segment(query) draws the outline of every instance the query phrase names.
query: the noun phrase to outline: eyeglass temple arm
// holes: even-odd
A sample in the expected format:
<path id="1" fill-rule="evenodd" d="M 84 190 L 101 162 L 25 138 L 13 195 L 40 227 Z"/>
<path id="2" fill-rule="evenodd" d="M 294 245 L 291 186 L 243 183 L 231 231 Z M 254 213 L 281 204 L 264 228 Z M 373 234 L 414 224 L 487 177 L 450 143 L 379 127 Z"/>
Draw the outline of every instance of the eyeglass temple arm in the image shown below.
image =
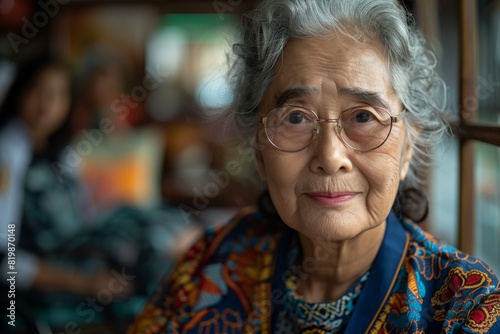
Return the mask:
<path id="1" fill-rule="evenodd" d="M 399 121 L 403 118 L 404 118 L 405 115 L 407 110 L 405 109 L 403 109 L 398 115 L 394 116 L 390 116 L 391 120 L 391 121 L 395 123 Z"/>

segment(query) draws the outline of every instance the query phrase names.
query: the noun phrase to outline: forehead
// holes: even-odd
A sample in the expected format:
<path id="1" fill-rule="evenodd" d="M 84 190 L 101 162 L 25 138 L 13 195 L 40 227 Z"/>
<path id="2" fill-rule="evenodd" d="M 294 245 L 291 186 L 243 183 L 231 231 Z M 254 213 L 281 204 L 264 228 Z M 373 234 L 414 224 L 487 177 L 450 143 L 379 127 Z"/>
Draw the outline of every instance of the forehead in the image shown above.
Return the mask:
<path id="1" fill-rule="evenodd" d="M 383 48 L 379 40 L 368 40 L 361 42 L 341 34 L 333 33 L 327 37 L 315 37 L 290 40 L 285 47 L 282 56 L 276 65 L 273 79 L 269 86 L 264 98 L 266 102 L 277 101 L 283 93 L 291 89 L 304 88 L 309 91 L 311 96 L 326 96 L 344 98 L 345 92 L 362 91 L 375 93 L 388 102 L 396 97 L 391 85 Z"/>

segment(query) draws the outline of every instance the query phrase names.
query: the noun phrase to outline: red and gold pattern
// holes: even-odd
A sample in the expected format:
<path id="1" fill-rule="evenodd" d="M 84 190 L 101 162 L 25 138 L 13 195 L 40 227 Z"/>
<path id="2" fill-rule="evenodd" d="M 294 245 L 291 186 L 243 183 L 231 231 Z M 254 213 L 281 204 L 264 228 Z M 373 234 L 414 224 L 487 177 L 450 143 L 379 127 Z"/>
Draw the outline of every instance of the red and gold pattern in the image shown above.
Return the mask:
<path id="1" fill-rule="evenodd" d="M 490 295 L 486 296 L 479 306 L 473 311 L 471 313 L 468 319 L 468 326 L 475 329 L 477 333 L 487 333 L 493 325 L 500 315 L 500 295 L 496 294 L 497 295 Z"/>
<path id="2" fill-rule="evenodd" d="M 497 322 L 500 315 L 500 292 L 499 287 L 492 287 L 493 278 L 498 281 L 493 275 L 490 268 L 480 261 L 463 253 L 452 247 L 438 242 L 432 237 L 413 224 L 406 222 L 406 226 L 412 235 L 412 240 L 409 245 L 408 253 L 400 272 L 395 286 L 386 303 L 381 310 L 369 333 L 424 333 L 432 323 L 438 332 L 447 333 L 455 333 L 456 328 L 467 328 L 467 332 L 476 333 L 486 333 Z M 440 282 L 437 290 L 424 291 L 430 288 L 428 284 Z"/>
<path id="3" fill-rule="evenodd" d="M 442 287 L 439 289 L 431 300 L 433 306 L 442 305 L 450 302 L 453 298 L 458 297 L 463 293 L 465 289 L 475 289 L 484 285 L 491 285 L 491 279 L 484 273 L 477 270 L 472 270 L 465 272 L 463 268 L 459 267 L 450 270 L 446 279 Z"/>

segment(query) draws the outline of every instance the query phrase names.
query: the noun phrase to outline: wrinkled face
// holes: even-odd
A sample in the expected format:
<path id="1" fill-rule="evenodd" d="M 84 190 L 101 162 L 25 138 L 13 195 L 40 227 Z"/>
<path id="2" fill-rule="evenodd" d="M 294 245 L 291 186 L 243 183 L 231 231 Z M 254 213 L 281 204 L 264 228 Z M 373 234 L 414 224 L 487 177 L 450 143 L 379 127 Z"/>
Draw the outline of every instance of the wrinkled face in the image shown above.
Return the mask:
<path id="1" fill-rule="evenodd" d="M 62 69 L 54 67 L 50 67 L 41 71 L 31 86 L 27 88 L 20 102 L 21 117 L 28 126 L 31 129 L 39 135 L 48 136 L 58 129 L 68 114 L 70 106 L 70 84 L 68 75 Z"/>
<path id="2" fill-rule="evenodd" d="M 336 123 L 322 123 L 317 137 L 309 146 L 300 151 L 292 153 L 281 151 L 270 144 L 263 133 L 262 124 L 258 137 L 261 145 L 255 150 L 260 174 L 266 182 L 274 204 L 283 221 L 292 228 L 310 238 L 337 241 L 350 239 L 367 230 L 385 223 L 395 198 L 400 180 L 406 176 L 411 152 L 405 137 L 405 121 L 394 123 L 389 138 L 382 146 L 372 151 L 359 152 L 345 146 L 335 131 Z M 358 106 L 383 105 L 393 116 L 401 113 L 403 107 L 391 86 L 382 47 L 378 41 L 368 41 L 362 44 L 342 35 L 332 34 L 330 38 L 318 38 L 296 39 L 289 41 L 275 69 L 275 75 L 266 92 L 259 108 L 260 114 L 267 115 L 273 108 L 290 104 L 314 110 L 320 118 L 337 119 L 342 111 Z"/>

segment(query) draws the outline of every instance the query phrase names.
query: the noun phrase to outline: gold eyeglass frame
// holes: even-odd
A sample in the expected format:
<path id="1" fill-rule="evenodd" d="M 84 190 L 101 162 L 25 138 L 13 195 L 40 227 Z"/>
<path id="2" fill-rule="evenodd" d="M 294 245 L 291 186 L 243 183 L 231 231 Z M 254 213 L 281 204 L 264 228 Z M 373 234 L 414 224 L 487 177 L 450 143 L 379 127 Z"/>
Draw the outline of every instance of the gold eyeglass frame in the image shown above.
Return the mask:
<path id="1" fill-rule="evenodd" d="M 364 106 L 357 106 L 355 107 L 346 109 L 342 111 L 337 119 L 319 118 L 317 114 L 314 110 L 300 106 L 294 105 L 287 105 L 272 109 L 268 114 L 264 116 L 260 114 L 260 123 L 263 124 L 267 139 L 275 148 L 282 151 L 292 153 L 301 151 L 307 148 L 316 139 L 320 129 L 319 124 L 322 123 L 337 123 L 336 129 L 336 133 L 339 138 L 344 144 L 347 147 L 356 151 L 362 152 L 366 152 L 374 150 L 382 146 L 388 139 L 392 131 L 393 124 L 401 120 L 405 116 L 406 109 L 404 109 L 397 115 L 393 116 L 386 108 L 375 106 L 365 106 L 364 107 L 368 107 L 383 111 L 388 114 L 391 122 L 389 131 L 383 142 L 376 147 L 364 150 L 355 148 L 348 144 L 341 134 L 343 129 L 339 121 L 343 113 L 356 109 L 360 109 Z M 266 122 L 269 114 L 278 109 L 286 108 L 284 107 L 294 107 L 311 112 L 315 116 L 318 126 L 314 129 L 314 133 L 309 143 L 305 147 L 292 151 L 283 149 L 277 146 L 269 137 Z"/>

